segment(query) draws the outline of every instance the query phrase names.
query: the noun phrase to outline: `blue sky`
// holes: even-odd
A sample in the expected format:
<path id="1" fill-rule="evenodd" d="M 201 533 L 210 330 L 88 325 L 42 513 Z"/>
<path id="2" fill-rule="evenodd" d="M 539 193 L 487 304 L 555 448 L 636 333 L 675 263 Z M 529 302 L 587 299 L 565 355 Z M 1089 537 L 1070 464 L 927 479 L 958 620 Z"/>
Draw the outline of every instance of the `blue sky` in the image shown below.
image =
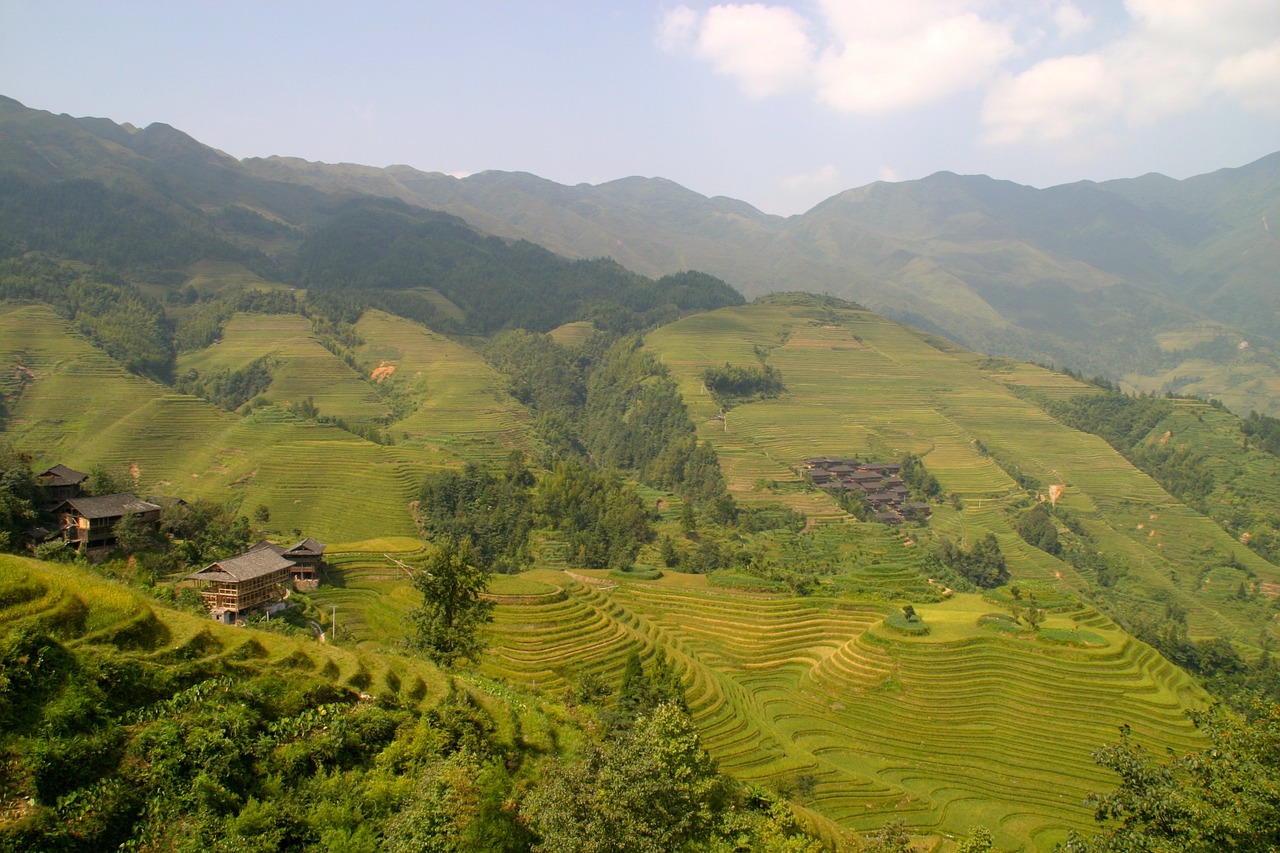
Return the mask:
<path id="1" fill-rule="evenodd" d="M 1280 148 L 1280 4 L 1273 0 L 1016 0 L 818 0 L 786 3 L 536 2 L 303 3 L 299 2 L 80 2 L 0 0 L 0 92 L 35 108 L 135 123 L 165 122 L 237 157 L 282 155 L 465 174 L 490 169 L 528 171 L 562 183 L 597 183 L 631 175 L 667 177 L 703 194 L 739 197 L 770 213 L 799 213 L 838 191 L 880 180 L 912 180 L 941 170 L 983 174 L 1037 186 L 1161 172 L 1179 178 L 1252 161 Z"/>

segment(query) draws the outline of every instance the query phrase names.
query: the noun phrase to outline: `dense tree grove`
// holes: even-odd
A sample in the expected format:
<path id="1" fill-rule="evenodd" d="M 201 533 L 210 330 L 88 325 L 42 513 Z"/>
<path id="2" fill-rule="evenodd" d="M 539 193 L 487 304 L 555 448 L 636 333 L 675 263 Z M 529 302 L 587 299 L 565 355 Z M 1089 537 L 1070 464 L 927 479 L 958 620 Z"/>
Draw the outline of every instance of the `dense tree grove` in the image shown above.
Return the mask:
<path id="1" fill-rule="evenodd" d="M 549 449 L 548 468 L 558 460 L 577 460 L 601 468 L 633 472 L 642 483 L 676 492 L 701 507 L 729 500 L 729 514 L 733 513 L 716 455 L 709 444 L 699 442 L 678 389 L 663 365 L 641 347 L 641 339 L 633 334 L 617 338 L 599 334 L 574 350 L 559 347 L 549 336 L 516 331 L 496 336 L 484 353 L 498 368 L 511 377 L 512 392 L 535 411 L 535 428 Z"/>
<path id="2" fill-rule="evenodd" d="M 232 412 L 270 387 L 272 379 L 273 358 L 263 356 L 238 369 L 215 369 L 203 375 L 194 370 L 189 371 L 179 378 L 175 385 L 176 390 L 204 398 Z"/>
<path id="3" fill-rule="evenodd" d="M 1050 554 L 1059 555 L 1062 550 L 1057 527 L 1047 503 L 1039 502 L 1031 509 L 1022 513 L 1014 521 L 1014 528 L 1027 543 Z"/>
<path id="4" fill-rule="evenodd" d="M 557 531 L 567 544 L 566 557 L 570 565 L 591 568 L 626 569 L 633 565 L 640 548 L 652 536 L 647 510 L 635 491 L 614 474 L 599 472 L 574 462 L 561 462 L 538 482 L 534 497 L 534 511 L 544 525 Z"/>
<path id="5" fill-rule="evenodd" d="M 901 467 L 899 475 L 908 488 L 912 499 L 924 502 L 928 502 L 937 499 L 941 493 L 941 488 L 937 478 L 926 469 L 920 456 L 916 454 L 906 454 L 901 461 Z"/>
<path id="6" fill-rule="evenodd" d="M 28 456 L 15 450 L 7 440 L 0 439 L 0 552 L 16 548 L 20 543 L 23 535 L 36 518 L 36 490 Z"/>
<path id="7" fill-rule="evenodd" d="M 445 471 L 430 475 L 425 479 L 419 495 L 419 524 L 431 539 L 450 538 L 467 544 L 475 561 L 488 570 L 505 573 L 517 571 L 526 566 L 530 559 L 529 536 L 533 526 L 531 486 L 533 478 L 518 455 L 510 460 L 506 471 L 499 477 L 472 462 L 459 471 Z"/>
<path id="8" fill-rule="evenodd" d="M 744 400 L 776 397 L 785 390 L 780 372 L 769 365 L 743 367 L 727 363 L 722 367 L 707 368 L 703 373 L 703 383 L 721 405 L 727 405 Z"/>
<path id="9" fill-rule="evenodd" d="M 1002 551 L 994 534 L 988 533 L 966 549 L 947 539 L 942 540 L 939 547 L 939 558 L 944 565 L 957 572 L 976 585 L 983 588 L 992 588 L 1000 586 L 1008 581 L 1009 574 Z"/>

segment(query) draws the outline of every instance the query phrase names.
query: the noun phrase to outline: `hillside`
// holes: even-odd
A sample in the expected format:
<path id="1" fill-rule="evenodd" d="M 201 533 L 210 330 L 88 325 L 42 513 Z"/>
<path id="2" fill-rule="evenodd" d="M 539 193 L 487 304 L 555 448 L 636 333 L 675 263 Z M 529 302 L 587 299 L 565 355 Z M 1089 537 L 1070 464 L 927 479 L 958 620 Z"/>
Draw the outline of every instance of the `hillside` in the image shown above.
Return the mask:
<path id="1" fill-rule="evenodd" d="M 273 526 L 286 535 L 295 528 L 329 541 L 349 541 L 377 535 L 412 535 L 415 531 L 409 507 L 426 469 L 467 459 L 498 460 L 525 441 L 522 408 L 502 392 L 500 379 L 473 352 L 415 325 L 373 311 L 361 322 L 372 332 L 395 329 L 371 349 L 363 375 L 318 344 L 304 318 L 285 315 L 237 315 L 221 342 L 183 358 L 183 367 L 234 367 L 265 354 L 281 361 L 268 392 L 271 402 L 241 416 L 127 373 L 44 305 L 4 305 L 0 307 L 0 359 L 20 367 L 21 382 L 12 386 L 5 435 L 33 455 L 40 469 L 59 462 L 86 470 L 95 464 L 131 474 L 141 492 L 236 502 L 246 514 L 261 503 L 271 507 Z M 412 388 L 414 407 L 386 428 L 397 432 L 398 446 L 379 446 L 331 424 L 301 418 L 283 407 L 312 396 L 322 413 L 353 420 L 387 411 L 370 374 L 380 366 L 396 368 Z M 447 421 L 430 415 L 439 411 L 449 412 Z"/>
<path id="2" fill-rule="evenodd" d="M 294 283 L 356 263 L 397 295 L 378 306 L 440 322 L 434 301 L 406 293 L 423 284 L 421 272 L 386 273 L 449 250 L 434 243 L 426 254 L 401 247 L 366 258 L 391 232 L 350 221 L 350 200 L 373 195 L 452 214 L 485 233 L 536 243 L 571 259 L 611 258 L 627 269 L 655 278 L 693 268 L 719 276 L 749 296 L 792 290 L 831 293 L 983 352 L 1109 376 L 1139 390 L 1174 390 L 1221 398 L 1238 412 L 1280 412 L 1280 332 L 1272 274 L 1280 248 L 1267 223 L 1280 220 L 1280 155 L 1183 181 L 1157 176 L 1036 189 L 980 176 L 939 173 L 920 180 L 850 189 L 795 217 L 770 216 L 731 198 L 707 198 L 663 179 L 626 178 L 602 184 L 567 187 L 524 173 L 485 172 L 461 179 L 401 166 L 378 169 L 350 164 L 326 165 L 284 157 L 237 161 L 163 124 L 138 129 L 104 120 L 54 115 L 0 100 L 0 203 L 7 212 L 2 240 L 9 245 L 129 269 L 137 277 L 181 284 L 191 264 L 204 260 L 235 261 Z M 615 288 L 620 277 L 597 265 L 589 290 Z M 496 319 L 471 316 L 477 305 L 466 305 L 462 314 L 474 329 L 491 329 Z M 319 232 L 326 235 L 319 255 L 303 241 Z M 539 321 L 545 329 L 582 317 L 562 316 Z M 570 309 L 581 307 L 576 297 L 542 304 Z M 469 265 L 499 269 L 482 253 Z M 335 245 L 354 256 L 334 257 Z"/>
<path id="3" fill-rule="evenodd" d="M 929 527 L 933 536 L 972 541 L 993 532 L 1014 566 L 1014 578 L 1047 580 L 1110 602 L 1175 602 L 1187 612 L 1192 635 L 1233 637 L 1250 644 L 1272 622 L 1266 598 L 1235 599 L 1240 582 L 1280 580 L 1280 571 L 1204 516 L 1186 507 L 1099 439 L 1065 427 L 1023 396 L 1026 391 L 1058 397 L 1090 392 L 1089 386 L 1048 370 L 980 356 L 862 310 L 807 297 L 781 296 L 684 319 L 650 334 L 645 340 L 677 377 L 701 434 L 716 444 L 732 490 L 741 500 L 782 500 L 801 508 L 822 496 L 806 491 L 799 461 L 818 454 L 892 460 L 907 452 L 919 454 L 953 501 L 935 509 Z M 1063 487 L 1056 504 L 1085 528 L 1097 551 L 1112 555 L 1123 580 L 1104 590 L 1097 577 L 1024 542 L 1012 525 L 1037 492 L 1047 495 L 1051 486 Z M 782 397 L 743 404 L 719 421 L 719 407 L 702 392 L 702 373 L 708 365 L 758 363 L 760 358 L 780 371 L 788 390 Z M 1035 487 L 1030 493 L 1010 476 L 1013 470 Z"/>
<path id="4" fill-rule="evenodd" d="M 488 172 L 461 179 L 399 167 L 386 170 L 319 164 L 284 158 L 245 161 L 259 176 L 300 182 L 312 188 L 368 192 L 454 213 L 496 234 L 533 240 L 573 257 L 609 256 L 650 276 L 695 266 L 720 276 L 751 296 L 790 290 L 831 293 L 980 351 L 1110 376 L 1143 390 L 1181 390 L 1221 398 L 1239 412 L 1280 410 L 1277 308 L 1269 271 L 1280 258 L 1280 245 L 1266 225 L 1280 217 L 1280 155 L 1180 182 L 1158 176 L 1037 189 L 988 178 L 940 173 L 921 180 L 848 189 L 801 215 L 783 219 L 727 198 L 708 199 L 663 179 L 628 178 L 595 186 L 565 187 L 527 174 Z"/>

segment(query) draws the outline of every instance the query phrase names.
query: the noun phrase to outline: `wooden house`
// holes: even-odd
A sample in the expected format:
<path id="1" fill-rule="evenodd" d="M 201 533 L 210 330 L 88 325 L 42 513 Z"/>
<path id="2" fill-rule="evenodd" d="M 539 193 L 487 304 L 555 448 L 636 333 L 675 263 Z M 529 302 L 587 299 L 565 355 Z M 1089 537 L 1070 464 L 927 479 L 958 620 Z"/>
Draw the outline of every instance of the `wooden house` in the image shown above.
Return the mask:
<path id="1" fill-rule="evenodd" d="M 270 605 L 283 599 L 286 591 L 291 585 L 293 563 L 270 548 L 259 548 L 236 557 L 221 560 L 187 576 L 188 580 L 195 581 L 202 597 L 212 616 L 230 625 L 255 610 L 264 610 Z"/>
<path id="2" fill-rule="evenodd" d="M 327 545 L 311 538 L 307 538 L 289 548 L 263 540 L 251 547 L 248 553 L 266 550 L 281 556 L 293 562 L 292 577 L 299 584 L 299 588 L 314 588 L 318 581 L 318 573 Z"/>
<path id="3" fill-rule="evenodd" d="M 81 497 L 84 482 L 89 478 L 87 474 L 70 468 L 60 463 L 35 476 L 35 482 L 43 504 L 47 506 L 55 506 L 67 500 Z"/>
<path id="4" fill-rule="evenodd" d="M 153 503 L 140 499 L 129 492 L 95 497 L 81 497 L 65 500 L 54 509 L 64 540 L 73 547 L 83 546 L 89 549 L 105 548 L 116 544 L 114 526 L 127 516 L 135 516 L 148 523 L 158 526 L 161 507 Z"/>

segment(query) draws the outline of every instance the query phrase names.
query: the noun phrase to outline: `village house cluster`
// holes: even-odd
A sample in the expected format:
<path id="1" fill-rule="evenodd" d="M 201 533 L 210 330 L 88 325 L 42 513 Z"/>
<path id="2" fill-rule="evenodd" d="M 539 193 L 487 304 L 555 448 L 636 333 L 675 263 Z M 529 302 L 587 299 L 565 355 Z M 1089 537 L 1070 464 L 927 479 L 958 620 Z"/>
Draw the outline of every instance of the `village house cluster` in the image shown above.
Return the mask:
<path id="1" fill-rule="evenodd" d="M 871 511 L 873 520 L 888 524 L 899 524 L 906 520 L 927 518 L 929 511 L 928 503 L 909 501 L 909 488 L 899 475 L 903 466 L 896 463 L 871 463 L 852 458 L 830 457 L 816 457 L 803 460 L 803 464 L 811 481 L 819 487 L 835 492 L 860 493 Z"/>
<path id="2" fill-rule="evenodd" d="M 255 612 L 271 614 L 282 608 L 287 591 L 291 588 L 314 589 L 318 583 L 317 575 L 326 545 L 310 537 L 289 548 L 262 540 L 243 554 L 218 561 L 185 577 L 194 582 L 212 617 L 227 624 L 232 624 Z"/>
<path id="3" fill-rule="evenodd" d="M 318 576 L 326 544 L 307 537 L 290 548 L 262 540 L 243 554 L 218 561 L 186 576 L 185 580 L 193 580 L 213 618 L 231 625 L 253 613 L 270 613 L 282 608 L 288 589 L 314 590 L 319 582 Z M 57 534 L 71 547 L 90 553 L 104 551 L 116 545 L 115 527 L 128 516 L 158 528 L 163 505 L 181 499 L 163 498 L 140 499 L 129 492 L 89 497 L 82 493 L 89 475 L 59 464 L 35 476 L 43 506 L 57 518 L 58 532 L 41 529 L 33 532 L 37 541 Z"/>

